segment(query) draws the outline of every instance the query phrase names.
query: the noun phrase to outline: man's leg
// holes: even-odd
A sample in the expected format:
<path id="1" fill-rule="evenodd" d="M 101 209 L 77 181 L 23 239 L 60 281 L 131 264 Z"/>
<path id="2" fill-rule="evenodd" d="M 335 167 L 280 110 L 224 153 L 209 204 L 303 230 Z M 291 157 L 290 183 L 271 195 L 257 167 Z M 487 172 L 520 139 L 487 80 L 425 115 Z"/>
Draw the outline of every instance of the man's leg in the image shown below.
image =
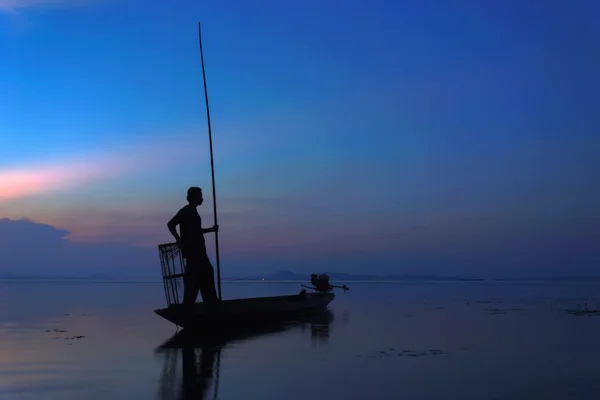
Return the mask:
<path id="1" fill-rule="evenodd" d="M 213 303 L 218 301 L 218 297 L 216 292 L 214 276 L 214 270 L 207 255 L 200 266 L 201 274 L 200 272 L 199 282 L 200 290 L 203 302 L 208 303 Z"/>
<path id="2" fill-rule="evenodd" d="M 199 288 L 198 287 L 199 270 L 201 266 L 198 257 L 189 254 L 186 260 L 186 264 L 184 274 L 184 287 L 183 304 L 187 305 L 191 305 L 195 304 L 197 297 Z"/>

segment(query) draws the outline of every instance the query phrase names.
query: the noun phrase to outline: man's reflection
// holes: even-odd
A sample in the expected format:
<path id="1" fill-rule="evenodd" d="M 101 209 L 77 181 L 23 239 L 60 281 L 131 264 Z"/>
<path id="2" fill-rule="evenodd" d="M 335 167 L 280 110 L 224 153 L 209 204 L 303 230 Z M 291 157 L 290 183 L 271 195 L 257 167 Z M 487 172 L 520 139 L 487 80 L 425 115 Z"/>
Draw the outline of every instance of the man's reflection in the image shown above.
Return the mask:
<path id="1" fill-rule="evenodd" d="M 333 320 L 333 312 L 326 310 L 294 322 L 273 325 L 252 331 L 229 333 L 210 338 L 187 335 L 182 330 L 156 351 L 165 353 L 165 364 L 163 368 L 163 378 L 160 384 L 161 397 L 165 400 L 192 400 L 209 399 L 211 394 L 210 389 L 213 385 L 213 398 L 217 398 L 218 392 L 218 382 L 220 370 L 220 358 L 222 350 L 231 343 L 238 341 L 246 341 L 270 334 L 279 333 L 287 330 L 310 325 L 311 333 L 311 339 L 326 343 L 329 333 L 329 326 Z M 176 378 L 176 369 L 177 353 L 181 349 L 182 361 L 182 376 L 179 394 L 173 393 L 174 385 Z"/>
<path id="2" fill-rule="evenodd" d="M 220 354 L 220 347 L 206 346 L 200 349 L 200 353 L 196 352 L 196 349 L 190 346 L 182 348 L 182 376 L 181 399 L 202 399 L 207 398 L 208 390 L 212 384 L 213 376 L 213 372 L 215 368 L 215 360 Z"/>

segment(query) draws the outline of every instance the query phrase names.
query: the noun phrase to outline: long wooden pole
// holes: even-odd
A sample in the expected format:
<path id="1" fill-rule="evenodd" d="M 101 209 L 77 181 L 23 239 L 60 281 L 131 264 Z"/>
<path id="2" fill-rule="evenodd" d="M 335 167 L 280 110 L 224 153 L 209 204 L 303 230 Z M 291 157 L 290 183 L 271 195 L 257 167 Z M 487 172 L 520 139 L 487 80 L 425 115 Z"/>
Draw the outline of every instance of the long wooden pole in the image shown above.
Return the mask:
<path id="1" fill-rule="evenodd" d="M 212 181 L 213 202 L 214 224 L 217 225 L 217 208 L 216 195 L 215 178 L 213 152 L 212 137 L 210 114 L 205 69 L 203 53 L 201 30 L 201 25 L 198 21 L 198 33 L 203 77 L 206 108 L 208 127 L 210 154 L 210 158 Z M 221 291 L 220 259 L 219 252 L 219 247 L 218 232 L 215 232 L 216 262 L 217 272 L 218 294 L 219 300 L 222 300 Z"/>

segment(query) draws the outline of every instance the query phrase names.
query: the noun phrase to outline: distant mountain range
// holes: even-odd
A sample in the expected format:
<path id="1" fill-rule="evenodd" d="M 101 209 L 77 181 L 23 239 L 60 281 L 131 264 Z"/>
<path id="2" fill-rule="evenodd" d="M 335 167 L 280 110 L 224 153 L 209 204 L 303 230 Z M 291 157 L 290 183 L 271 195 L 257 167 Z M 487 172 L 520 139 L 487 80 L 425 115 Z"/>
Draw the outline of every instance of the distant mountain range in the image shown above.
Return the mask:
<path id="1" fill-rule="evenodd" d="M 111 281 L 116 279 L 108 275 L 102 274 L 91 274 L 79 276 L 75 275 L 63 275 L 41 274 L 25 274 L 3 273 L 0 272 L 0 280 L 84 280 L 107 281 Z"/>
<path id="2" fill-rule="evenodd" d="M 352 274 L 341 272 L 326 272 L 332 281 L 463 281 L 470 282 L 487 281 L 508 282 L 531 281 L 600 281 L 600 276 L 572 276 L 544 277 L 502 278 L 484 278 L 457 276 L 442 276 L 430 274 L 406 274 L 398 275 Z M 310 274 L 298 274 L 286 270 L 282 270 L 271 274 L 242 277 L 223 278 L 227 280 L 253 280 L 276 281 L 310 281 Z"/>
<path id="3" fill-rule="evenodd" d="M 428 274 L 379 275 L 371 274 L 352 274 L 341 272 L 326 272 L 333 281 L 453 281 L 463 281 L 467 282 L 488 281 L 505 282 L 550 281 L 600 281 L 600 276 L 576 276 L 548 277 L 544 278 L 540 277 L 508 278 L 482 278 L 458 276 L 443 276 Z M 4 272 L 0 272 L 0 280 L 56 281 L 136 281 L 140 279 L 119 278 L 106 274 L 68 275 L 36 274 L 19 274 Z M 285 270 L 281 270 L 274 273 L 263 275 L 255 275 L 243 277 L 224 277 L 223 280 L 234 281 L 301 281 L 306 282 L 310 281 L 310 274 L 306 273 L 300 274 Z M 146 278 L 140 280 L 147 281 L 156 281 L 157 278 L 150 279 Z"/>
<path id="4" fill-rule="evenodd" d="M 358 275 L 340 272 L 326 272 L 332 281 L 396 281 L 400 280 L 421 281 L 482 281 L 485 279 L 454 276 L 419 275 L 370 275 Z M 285 270 L 266 275 L 259 275 L 244 277 L 239 277 L 227 278 L 227 280 L 254 280 L 277 281 L 310 281 L 310 274 L 300 274 Z"/>

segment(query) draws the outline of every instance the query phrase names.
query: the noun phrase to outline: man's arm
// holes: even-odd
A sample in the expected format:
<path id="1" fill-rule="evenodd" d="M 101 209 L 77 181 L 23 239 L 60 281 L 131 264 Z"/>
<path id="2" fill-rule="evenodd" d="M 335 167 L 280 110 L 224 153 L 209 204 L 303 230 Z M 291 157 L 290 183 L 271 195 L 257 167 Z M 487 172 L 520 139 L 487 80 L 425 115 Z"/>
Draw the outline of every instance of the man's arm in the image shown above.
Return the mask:
<path id="1" fill-rule="evenodd" d="M 219 225 L 214 225 L 213 227 L 209 228 L 201 229 L 201 233 L 204 234 L 214 232 L 218 232 L 219 227 L 217 226 Z"/>
<path id="2" fill-rule="evenodd" d="M 179 243 L 181 239 L 176 229 L 177 225 L 179 225 L 181 221 L 181 211 L 179 211 L 167 224 L 168 229 L 175 239 L 177 243 Z"/>

